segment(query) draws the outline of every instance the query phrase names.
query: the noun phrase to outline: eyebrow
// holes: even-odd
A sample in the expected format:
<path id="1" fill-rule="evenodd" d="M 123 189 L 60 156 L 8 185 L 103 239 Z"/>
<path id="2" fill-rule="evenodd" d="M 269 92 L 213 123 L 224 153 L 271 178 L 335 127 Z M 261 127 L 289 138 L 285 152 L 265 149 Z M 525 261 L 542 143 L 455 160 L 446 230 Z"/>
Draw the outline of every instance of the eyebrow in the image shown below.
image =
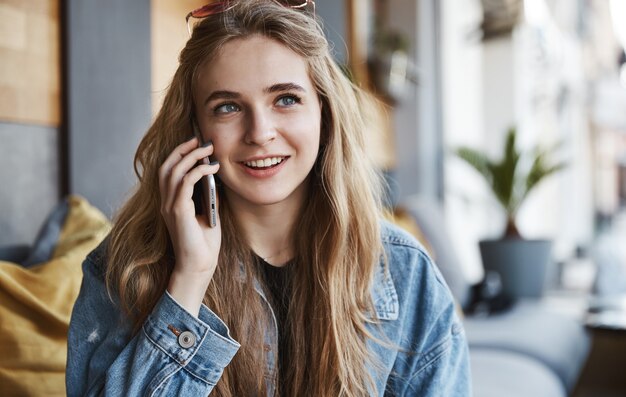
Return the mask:
<path id="1" fill-rule="evenodd" d="M 278 83 L 266 88 L 264 91 L 267 93 L 271 93 L 296 90 L 294 91 L 306 92 L 306 89 L 299 85 L 294 83 Z"/>
<path id="2" fill-rule="evenodd" d="M 293 83 L 278 83 L 264 89 L 264 92 L 268 94 L 279 92 L 289 91 L 293 91 L 306 92 L 305 88 L 297 84 Z M 237 99 L 242 96 L 238 93 L 233 91 L 223 90 L 219 90 L 213 92 L 208 96 L 204 102 L 205 105 L 211 101 L 221 99 Z"/>
<path id="3" fill-rule="evenodd" d="M 211 101 L 219 99 L 238 99 L 241 95 L 237 93 L 232 91 L 221 90 L 219 91 L 215 91 L 213 92 L 208 96 L 204 102 L 205 105 L 209 103 Z"/>

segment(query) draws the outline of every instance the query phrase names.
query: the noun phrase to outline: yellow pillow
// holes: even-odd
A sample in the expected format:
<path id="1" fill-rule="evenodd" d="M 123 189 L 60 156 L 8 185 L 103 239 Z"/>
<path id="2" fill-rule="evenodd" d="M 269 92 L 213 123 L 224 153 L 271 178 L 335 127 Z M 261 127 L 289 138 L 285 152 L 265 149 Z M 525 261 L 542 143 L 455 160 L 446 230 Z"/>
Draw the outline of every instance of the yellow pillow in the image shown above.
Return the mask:
<path id="1" fill-rule="evenodd" d="M 0 261 L 0 396 L 65 396 L 66 340 L 71 311 L 78 294 L 82 278 L 81 264 L 88 253 L 98 245 L 110 230 L 110 224 L 106 217 L 83 198 L 70 195 L 68 213 L 52 258 L 48 261 L 26 269 L 17 264 Z"/>

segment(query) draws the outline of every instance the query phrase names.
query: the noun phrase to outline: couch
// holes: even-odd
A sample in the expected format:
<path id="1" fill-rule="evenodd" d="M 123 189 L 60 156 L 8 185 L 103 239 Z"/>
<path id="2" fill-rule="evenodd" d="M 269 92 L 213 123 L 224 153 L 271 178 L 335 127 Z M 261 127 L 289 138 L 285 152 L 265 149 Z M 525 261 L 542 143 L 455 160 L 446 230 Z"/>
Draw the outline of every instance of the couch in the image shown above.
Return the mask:
<path id="1" fill-rule="evenodd" d="M 60 203 L 45 222 L 33 246 L 0 248 L 0 375 L 0 396 L 65 395 L 64 374 L 67 325 L 72 304 L 77 295 L 82 277 L 80 264 L 85 256 L 108 233 L 110 225 L 105 216 L 80 197 L 72 196 Z M 464 321 L 469 342 L 474 397 L 565 397 L 573 388 L 588 353 L 590 341 L 582 325 L 568 318 L 552 314 L 543 307 L 540 301 L 520 301 L 505 312 L 487 317 L 465 316 Z M 404 226 L 416 233 L 433 255 L 460 306 L 467 307 L 471 297 L 469 284 L 462 276 L 461 263 L 455 254 L 445 229 L 442 212 L 438 204 L 414 196 L 403 204 L 411 224 Z"/>
<path id="2" fill-rule="evenodd" d="M 464 323 L 470 349 L 474 397 L 558 397 L 570 395 L 575 386 L 590 349 L 590 337 L 582 324 L 569 317 L 553 313 L 538 299 L 517 300 L 510 308 L 497 314 L 476 316 L 464 315 Z M 445 219 L 440 203 L 419 196 L 413 196 L 404 201 L 401 206 L 418 228 L 459 305 L 466 309 L 472 300 L 470 283 L 464 278 L 461 259 L 455 254 L 451 240 L 445 228 Z"/>
<path id="3" fill-rule="evenodd" d="M 81 197 L 71 196 L 58 204 L 41 228 L 38 236 L 33 245 L 15 245 L 0 247 L 0 396 L 6 397 L 19 396 L 65 396 L 65 369 L 67 345 L 67 333 L 71 310 L 78 294 L 82 279 L 81 264 L 87 254 L 98 245 L 110 230 L 110 224 L 105 216 Z"/>

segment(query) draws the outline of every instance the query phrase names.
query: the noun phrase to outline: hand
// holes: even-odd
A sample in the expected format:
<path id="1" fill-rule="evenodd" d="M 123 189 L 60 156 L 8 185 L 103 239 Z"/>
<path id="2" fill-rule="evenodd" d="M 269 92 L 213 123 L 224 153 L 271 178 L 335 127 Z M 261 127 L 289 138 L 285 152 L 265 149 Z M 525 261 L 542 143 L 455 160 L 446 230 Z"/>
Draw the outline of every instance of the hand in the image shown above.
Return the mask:
<path id="1" fill-rule="evenodd" d="M 174 248 L 175 262 L 174 269 L 167 289 L 175 300 L 191 313 L 197 316 L 203 297 L 217 265 L 221 241 L 221 224 L 218 216 L 216 227 L 210 228 L 205 214 L 197 215 L 192 198 L 194 185 L 205 175 L 214 174 L 219 170 L 219 164 L 207 165 L 203 164 L 197 165 L 198 161 L 213 153 L 213 146 L 198 147 L 198 138 L 193 138 L 175 148 L 159 169 L 159 184 L 161 199 L 161 212 L 167 227 Z"/>

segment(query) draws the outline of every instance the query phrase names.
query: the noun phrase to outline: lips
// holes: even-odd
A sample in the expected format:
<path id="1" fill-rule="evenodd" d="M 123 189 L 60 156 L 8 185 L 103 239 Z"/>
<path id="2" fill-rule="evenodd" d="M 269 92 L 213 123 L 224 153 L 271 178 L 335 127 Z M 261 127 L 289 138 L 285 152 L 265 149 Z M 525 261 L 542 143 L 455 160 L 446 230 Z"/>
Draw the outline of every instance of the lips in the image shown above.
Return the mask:
<path id="1" fill-rule="evenodd" d="M 285 160 L 285 157 L 268 157 L 260 159 L 247 161 L 242 162 L 245 166 L 254 169 L 265 169 L 273 167 L 281 163 Z"/>

